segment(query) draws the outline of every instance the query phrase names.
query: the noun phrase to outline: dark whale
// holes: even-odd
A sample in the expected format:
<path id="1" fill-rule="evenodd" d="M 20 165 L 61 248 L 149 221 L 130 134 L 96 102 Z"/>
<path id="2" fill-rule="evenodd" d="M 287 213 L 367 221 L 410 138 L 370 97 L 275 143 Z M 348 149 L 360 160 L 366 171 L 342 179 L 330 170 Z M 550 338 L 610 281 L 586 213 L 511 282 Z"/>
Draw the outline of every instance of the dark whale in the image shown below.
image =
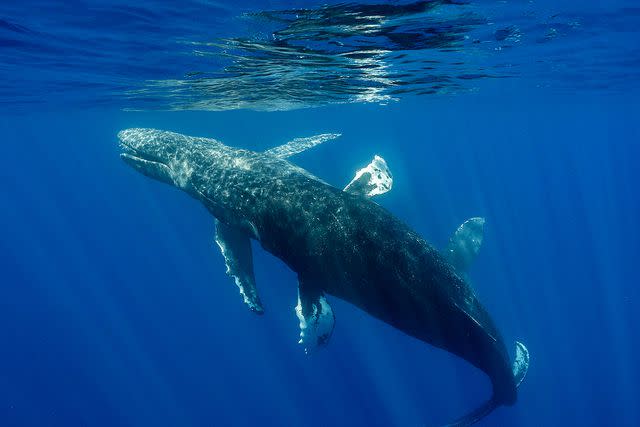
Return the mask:
<path id="1" fill-rule="evenodd" d="M 388 190 L 392 181 L 383 159 L 377 157 L 367 168 L 360 170 L 352 182 L 343 190 L 336 188 L 285 160 L 289 156 L 336 136 L 332 134 L 297 140 L 262 153 L 229 147 L 213 139 L 190 137 L 174 133 L 149 129 L 128 129 L 118 133 L 124 161 L 145 175 L 180 188 L 202 202 L 216 219 L 216 240 L 225 258 L 228 274 L 233 277 L 249 309 L 259 313 L 263 312 L 253 273 L 250 239 L 256 239 L 263 248 L 283 261 L 299 276 L 297 311 L 301 327 L 300 340 L 307 352 L 327 342 L 333 330 L 334 316 L 325 294 L 341 298 L 409 335 L 461 357 L 487 374 L 493 385 L 493 394 L 487 402 L 451 425 L 469 425 L 486 415 L 499 405 L 511 405 L 516 402 L 517 389 L 528 369 L 528 352 L 522 343 L 516 343 L 516 357 L 512 365 L 499 331 L 465 279 L 465 269 L 476 253 L 482 238 L 483 220 L 476 218 L 468 221 L 457 230 L 445 251 L 439 252 L 409 227 L 369 198 Z"/>

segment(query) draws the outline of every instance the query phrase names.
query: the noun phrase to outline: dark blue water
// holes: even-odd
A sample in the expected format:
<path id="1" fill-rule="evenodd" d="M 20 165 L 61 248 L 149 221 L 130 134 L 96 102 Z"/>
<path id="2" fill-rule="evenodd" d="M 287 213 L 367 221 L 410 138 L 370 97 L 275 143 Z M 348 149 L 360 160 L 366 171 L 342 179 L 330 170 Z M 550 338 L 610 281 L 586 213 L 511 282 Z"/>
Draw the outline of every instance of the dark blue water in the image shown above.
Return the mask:
<path id="1" fill-rule="evenodd" d="M 339 300 L 331 299 L 337 325 L 328 347 L 307 357 L 298 344 L 296 276 L 283 263 L 255 246 L 256 278 L 266 312 L 261 318 L 246 309 L 215 245 L 213 219 L 200 204 L 179 191 L 138 174 L 118 159 L 117 131 L 139 125 L 216 138 L 230 145 L 262 151 L 300 136 L 339 131 L 343 136 L 291 159 L 336 187 L 344 186 L 375 153 L 385 157 L 394 175 L 394 189 L 377 201 L 439 248 L 464 219 L 480 215 L 487 219 L 485 243 L 470 274 L 475 290 L 499 327 L 511 351 L 514 340 L 526 342 L 532 362 L 515 407 L 497 409 L 481 426 L 640 425 L 637 385 L 639 380 L 640 294 L 637 277 L 640 159 L 640 14 L 632 2 L 554 4 L 514 2 L 430 3 L 400 10 L 351 4 L 319 9 L 313 2 L 248 2 L 240 8 L 228 2 L 146 3 L 131 8 L 123 3 L 68 2 L 64 5 L 35 1 L 0 4 L 0 133 L 2 141 L 0 208 L 0 426 L 420 426 L 448 422 L 485 400 L 491 392 L 486 376 L 464 361 L 409 337 Z M 345 16 L 355 16 L 373 26 L 360 27 Z"/>

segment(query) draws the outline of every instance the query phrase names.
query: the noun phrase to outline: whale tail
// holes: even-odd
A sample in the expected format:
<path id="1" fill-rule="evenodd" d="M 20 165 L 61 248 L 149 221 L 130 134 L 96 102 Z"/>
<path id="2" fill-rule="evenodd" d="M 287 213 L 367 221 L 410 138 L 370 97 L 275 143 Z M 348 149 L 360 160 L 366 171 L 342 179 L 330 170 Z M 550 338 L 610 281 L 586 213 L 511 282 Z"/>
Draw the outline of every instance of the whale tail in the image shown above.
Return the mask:
<path id="1" fill-rule="evenodd" d="M 502 404 L 496 398 L 492 398 L 477 408 L 451 423 L 442 427 L 465 427 L 474 424 L 486 416 Z M 516 389 L 522 383 L 526 375 L 529 365 L 529 353 L 525 345 L 520 342 L 516 341 L 516 353 L 512 368 L 516 386 Z"/>

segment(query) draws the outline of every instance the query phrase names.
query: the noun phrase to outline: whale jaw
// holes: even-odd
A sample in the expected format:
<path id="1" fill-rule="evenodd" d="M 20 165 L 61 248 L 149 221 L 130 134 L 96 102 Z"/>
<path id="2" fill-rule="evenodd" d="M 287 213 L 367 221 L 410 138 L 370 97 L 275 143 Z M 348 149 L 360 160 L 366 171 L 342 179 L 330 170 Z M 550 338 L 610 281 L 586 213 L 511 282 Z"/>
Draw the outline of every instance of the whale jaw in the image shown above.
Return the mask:
<path id="1" fill-rule="evenodd" d="M 120 155 L 123 161 L 136 170 L 149 177 L 175 186 L 182 189 L 187 189 L 192 174 L 194 170 L 186 155 L 180 151 L 174 141 L 166 142 L 157 136 L 155 130 L 141 129 L 128 129 L 118 133 L 119 144 L 122 151 Z"/>

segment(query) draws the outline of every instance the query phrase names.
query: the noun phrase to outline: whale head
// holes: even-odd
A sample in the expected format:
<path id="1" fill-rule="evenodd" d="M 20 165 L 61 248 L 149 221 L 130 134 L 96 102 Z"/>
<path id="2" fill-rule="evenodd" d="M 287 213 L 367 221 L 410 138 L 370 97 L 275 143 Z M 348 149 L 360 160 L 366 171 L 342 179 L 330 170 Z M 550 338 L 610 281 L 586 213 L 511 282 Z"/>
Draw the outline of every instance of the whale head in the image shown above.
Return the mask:
<path id="1" fill-rule="evenodd" d="M 121 149 L 121 158 L 132 167 L 145 175 L 160 181 L 168 183 L 182 189 L 188 190 L 191 184 L 191 177 L 196 167 L 193 160 L 194 144 L 183 136 L 175 133 L 150 129 L 135 128 L 119 131 L 118 136 Z"/>

